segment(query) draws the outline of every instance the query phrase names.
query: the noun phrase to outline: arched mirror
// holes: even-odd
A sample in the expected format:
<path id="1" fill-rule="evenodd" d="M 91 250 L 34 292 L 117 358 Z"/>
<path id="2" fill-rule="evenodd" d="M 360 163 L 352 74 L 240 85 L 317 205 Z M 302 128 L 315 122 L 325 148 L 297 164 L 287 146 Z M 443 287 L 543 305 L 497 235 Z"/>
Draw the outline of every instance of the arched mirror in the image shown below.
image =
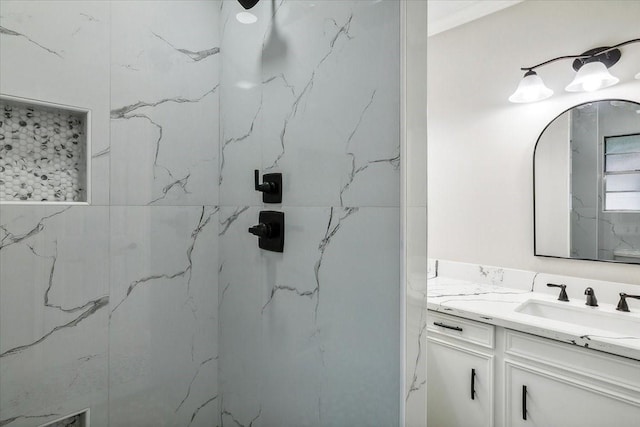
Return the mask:
<path id="1" fill-rule="evenodd" d="M 631 263 L 640 263 L 640 103 L 622 100 L 602 100 L 578 105 L 564 112 L 547 125 L 538 139 L 534 153 L 534 199 L 535 255 L 568 258 Z"/>

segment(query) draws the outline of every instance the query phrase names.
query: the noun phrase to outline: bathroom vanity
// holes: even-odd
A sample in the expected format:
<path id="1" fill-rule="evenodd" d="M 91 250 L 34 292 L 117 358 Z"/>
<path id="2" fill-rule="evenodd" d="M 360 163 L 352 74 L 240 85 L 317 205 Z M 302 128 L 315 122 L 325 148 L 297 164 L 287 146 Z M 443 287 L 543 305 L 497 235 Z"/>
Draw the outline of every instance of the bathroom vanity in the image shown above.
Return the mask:
<path id="1" fill-rule="evenodd" d="M 601 426 L 634 427 L 640 421 L 640 327 L 634 335 L 612 331 L 621 320 L 621 328 L 632 328 L 640 324 L 640 306 L 632 313 L 615 313 L 615 305 L 601 303 L 599 307 L 585 307 L 583 301 L 559 302 L 556 295 L 439 277 L 428 281 L 427 349 L 428 425 L 441 427 L 454 426 L 490 426 L 591 427 Z M 595 315 L 593 326 L 585 326 L 586 321 L 580 317 L 581 324 L 571 323 L 573 314 L 561 320 L 553 319 L 553 307 L 571 312 L 584 309 L 588 319 Z"/>

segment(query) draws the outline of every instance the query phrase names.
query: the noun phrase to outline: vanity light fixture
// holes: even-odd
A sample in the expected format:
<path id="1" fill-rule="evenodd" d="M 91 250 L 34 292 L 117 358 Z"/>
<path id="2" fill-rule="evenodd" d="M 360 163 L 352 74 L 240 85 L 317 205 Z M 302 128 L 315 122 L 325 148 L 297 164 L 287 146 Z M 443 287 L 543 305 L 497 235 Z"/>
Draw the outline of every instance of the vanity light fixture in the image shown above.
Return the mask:
<path id="1" fill-rule="evenodd" d="M 640 42 L 640 38 L 630 40 L 611 46 L 594 48 L 578 55 L 570 55 L 554 58 L 533 66 L 520 68 L 525 73 L 515 92 L 509 97 L 509 101 L 516 103 L 523 103 L 534 102 L 549 98 L 554 92 L 548 88 L 534 70 L 550 63 L 565 59 L 574 59 L 572 66 L 576 72 L 575 79 L 564 89 L 569 92 L 591 92 L 614 85 L 620 81 L 607 70 L 619 61 L 622 55 L 619 48 L 629 44 Z M 634 77 L 640 80 L 640 72 Z"/>
<path id="2" fill-rule="evenodd" d="M 530 70 L 525 73 L 523 78 L 520 82 L 516 91 L 509 97 L 509 101 L 516 103 L 525 103 L 539 101 L 551 97 L 553 94 L 553 90 L 549 89 L 535 71 Z"/>
<path id="3" fill-rule="evenodd" d="M 596 61 L 586 63 L 579 68 L 574 79 L 570 84 L 566 86 L 565 90 L 569 92 L 591 92 L 617 84 L 619 80 L 618 78 L 610 74 L 607 67 L 603 62 Z"/>
<path id="4" fill-rule="evenodd" d="M 591 92 L 617 84 L 620 80 L 609 73 L 608 68 L 612 66 L 618 62 L 621 56 L 620 50 L 616 48 L 596 48 L 583 53 L 583 55 L 593 55 L 585 59 L 576 59 L 573 63 L 573 67 L 577 72 L 575 77 L 571 83 L 564 89 L 569 92 Z"/>

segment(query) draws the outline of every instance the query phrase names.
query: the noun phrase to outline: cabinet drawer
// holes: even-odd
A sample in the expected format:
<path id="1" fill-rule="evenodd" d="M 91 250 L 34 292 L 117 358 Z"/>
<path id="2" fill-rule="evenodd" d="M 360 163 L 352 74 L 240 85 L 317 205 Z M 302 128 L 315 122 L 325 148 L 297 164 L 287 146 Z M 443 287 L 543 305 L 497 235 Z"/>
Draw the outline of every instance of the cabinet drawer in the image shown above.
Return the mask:
<path id="1" fill-rule="evenodd" d="M 495 327 L 492 325 L 461 318 L 455 316 L 428 311 L 427 316 L 427 329 L 430 334 L 434 335 L 441 335 L 453 337 L 457 339 L 484 347 L 493 349 L 494 345 Z"/>
<path id="2" fill-rule="evenodd" d="M 594 379 L 635 391 L 640 393 L 640 361 L 629 359 L 552 340 L 510 330 L 505 330 L 505 353 L 510 356 L 516 357 Z"/>

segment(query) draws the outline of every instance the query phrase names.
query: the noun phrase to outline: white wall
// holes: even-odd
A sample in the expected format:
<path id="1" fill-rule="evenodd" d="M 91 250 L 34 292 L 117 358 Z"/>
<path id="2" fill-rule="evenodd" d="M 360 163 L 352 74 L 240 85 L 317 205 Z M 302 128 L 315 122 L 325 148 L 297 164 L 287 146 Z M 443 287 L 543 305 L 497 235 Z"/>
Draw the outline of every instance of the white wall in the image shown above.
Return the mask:
<path id="1" fill-rule="evenodd" d="M 640 44 L 622 47 L 623 58 L 610 70 L 622 80 L 619 85 L 591 94 L 568 94 L 563 89 L 574 76 L 570 61 L 560 61 L 541 68 L 539 74 L 556 94 L 544 102 L 520 105 L 507 102 L 522 75 L 520 67 L 532 65 L 557 56 L 579 53 L 594 47 L 617 43 L 638 36 L 637 18 L 640 14 L 640 1 L 526 1 L 510 8 L 429 38 L 428 64 L 429 176 L 428 240 L 430 257 L 639 284 L 640 266 L 534 257 L 533 252 L 533 151 L 537 138 L 548 122 L 572 105 L 600 98 L 619 98 L 640 101 L 640 81 L 632 79 L 640 69 Z"/>

